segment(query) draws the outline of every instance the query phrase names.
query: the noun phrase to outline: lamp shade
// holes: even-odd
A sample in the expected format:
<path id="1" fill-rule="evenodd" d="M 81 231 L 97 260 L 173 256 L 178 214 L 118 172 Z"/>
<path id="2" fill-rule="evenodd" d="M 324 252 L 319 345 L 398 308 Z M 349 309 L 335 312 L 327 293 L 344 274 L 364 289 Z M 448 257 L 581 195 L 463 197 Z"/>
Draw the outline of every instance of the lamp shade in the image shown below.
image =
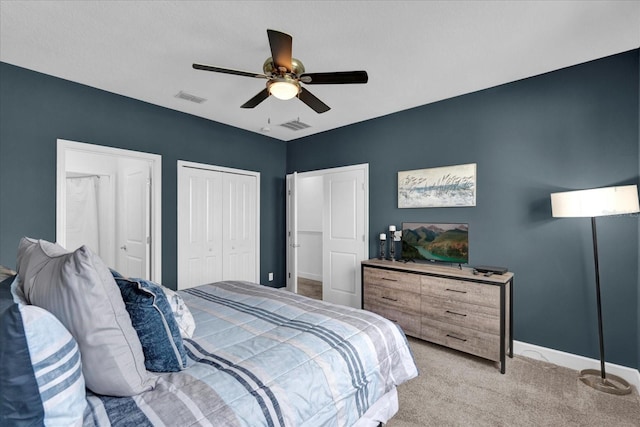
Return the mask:
<path id="1" fill-rule="evenodd" d="M 551 193 L 552 217 L 592 217 L 635 213 L 640 211 L 637 185 L 630 185 L 626 186 L 609 187 L 556 193 Z"/>

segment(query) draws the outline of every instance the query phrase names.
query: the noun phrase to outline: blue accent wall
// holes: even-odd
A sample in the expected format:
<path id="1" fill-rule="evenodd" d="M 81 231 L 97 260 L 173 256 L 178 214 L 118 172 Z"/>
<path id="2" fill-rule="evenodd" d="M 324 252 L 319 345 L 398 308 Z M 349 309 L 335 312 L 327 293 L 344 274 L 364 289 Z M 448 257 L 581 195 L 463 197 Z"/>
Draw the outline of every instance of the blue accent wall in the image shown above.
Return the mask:
<path id="1" fill-rule="evenodd" d="M 594 268 L 590 219 L 556 219 L 551 217 L 550 192 L 639 183 L 639 53 L 634 50 L 606 58 L 420 107 L 290 142 L 287 152 L 287 173 L 365 163 L 369 163 L 370 254 L 377 254 L 377 236 L 391 224 L 400 226 L 403 221 L 468 222 L 470 238 L 470 264 L 506 266 L 515 273 L 514 298 L 514 331 L 516 340 L 599 359 Z M 606 352 L 607 361 L 631 367 L 640 367 L 639 285 L 638 274 L 639 219 L 636 216 L 597 218 Z M 477 203 L 475 207 L 411 209 L 397 209 L 397 171 L 477 162 Z"/>
<path id="2" fill-rule="evenodd" d="M 550 192 L 623 184 L 637 184 L 640 170 L 640 61 L 638 49 L 606 58 L 371 120 L 287 143 L 242 130 L 6 64 L 0 63 L 0 264 L 14 266 L 18 239 L 24 235 L 55 240 L 55 176 L 57 138 L 161 154 L 163 165 L 163 282 L 172 288 L 176 279 L 176 161 L 180 159 L 261 172 L 261 282 L 267 284 L 267 272 L 275 272 L 275 285 L 285 284 L 285 174 L 369 162 L 370 254 L 377 254 L 377 236 L 391 224 L 399 225 L 404 221 L 468 222 L 470 227 L 470 264 L 506 265 L 515 274 L 514 297 L 514 331 L 516 340 L 599 359 L 590 219 L 552 219 L 549 196 Z M 627 366 L 640 367 L 639 216 L 598 218 L 598 231 L 607 361 Z M 477 207 L 462 208 L 397 209 L 397 171 L 477 162 Z"/>
<path id="3" fill-rule="evenodd" d="M 261 194 L 261 283 L 283 286 L 285 282 L 284 243 L 284 203 L 286 143 L 218 123 L 10 65 L 0 62 L 0 264 L 14 267 L 19 239 L 26 236 L 55 241 L 56 195 L 56 139 L 62 139 L 153 153 L 162 155 L 162 283 L 174 289 L 177 276 L 177 159 L 261 172 Z M 267 282 L 267 272 L 274 272 L 275 282 Z"/>

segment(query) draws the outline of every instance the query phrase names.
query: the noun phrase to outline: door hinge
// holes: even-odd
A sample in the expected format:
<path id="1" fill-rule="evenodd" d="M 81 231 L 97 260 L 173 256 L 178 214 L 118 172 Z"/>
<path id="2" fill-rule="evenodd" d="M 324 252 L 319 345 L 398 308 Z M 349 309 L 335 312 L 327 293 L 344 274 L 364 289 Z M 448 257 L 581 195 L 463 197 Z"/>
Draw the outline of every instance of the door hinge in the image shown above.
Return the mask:
<path id="1" fill-rule="evenodd" d="M 147 236 L 146 241 L 147 244 L 151 244 L 151 236 Z"/>

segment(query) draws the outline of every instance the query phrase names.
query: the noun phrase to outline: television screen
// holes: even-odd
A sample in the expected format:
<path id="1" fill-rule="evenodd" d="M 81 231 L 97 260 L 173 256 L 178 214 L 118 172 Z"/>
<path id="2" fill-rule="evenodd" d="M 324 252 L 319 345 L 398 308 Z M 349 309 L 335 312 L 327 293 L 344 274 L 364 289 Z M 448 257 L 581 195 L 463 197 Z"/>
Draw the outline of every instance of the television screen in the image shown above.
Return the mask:
<path id="1" fill-rule="evenodd" d="M 462 223 L 403 223 L 401 240 L 402 244 L 402 250 L 401 255 L 404 260 L 443 262 L 461 264 L 467 264 L 469 252 L 468 249 L 468 224 Z"/>

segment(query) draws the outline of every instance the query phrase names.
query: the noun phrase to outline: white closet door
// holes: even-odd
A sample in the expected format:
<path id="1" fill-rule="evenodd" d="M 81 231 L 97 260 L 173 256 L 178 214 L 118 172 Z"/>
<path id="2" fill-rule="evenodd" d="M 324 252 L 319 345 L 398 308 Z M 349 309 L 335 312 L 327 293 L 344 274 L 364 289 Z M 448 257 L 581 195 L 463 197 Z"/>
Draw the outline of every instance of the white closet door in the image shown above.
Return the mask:
<path id="1" fill-rule="evenodd" d="M 223 274 L 223 280 L 237 280 L 256 281 L 256 244 L 257 240 L 256 213 L 256 194 L 257 190 L 256 177 L 247 175 L 223 173 L 223 219 L 222 248 L 224 261 Z"/>
<path id="2" fill-rule="evenodd" d="M 223 280 L 244 280 L 254 282 L 259 282 L 259 174 L 181 161 L 178 164 L 178 281 L 177 288 L 182 289 Z"/>
<path id="3" fill-rule="evenodd" d="M 181 177 L 179 181 L 178 208 L 178 220 L 179 252 L 178 275 L 179 279 L 178 288 L 182 289 L 223 280 L 222 232 L 223 228 L 222 213 L 223 173 L 215 171 L 184 167 L 181 170 Z"/>

